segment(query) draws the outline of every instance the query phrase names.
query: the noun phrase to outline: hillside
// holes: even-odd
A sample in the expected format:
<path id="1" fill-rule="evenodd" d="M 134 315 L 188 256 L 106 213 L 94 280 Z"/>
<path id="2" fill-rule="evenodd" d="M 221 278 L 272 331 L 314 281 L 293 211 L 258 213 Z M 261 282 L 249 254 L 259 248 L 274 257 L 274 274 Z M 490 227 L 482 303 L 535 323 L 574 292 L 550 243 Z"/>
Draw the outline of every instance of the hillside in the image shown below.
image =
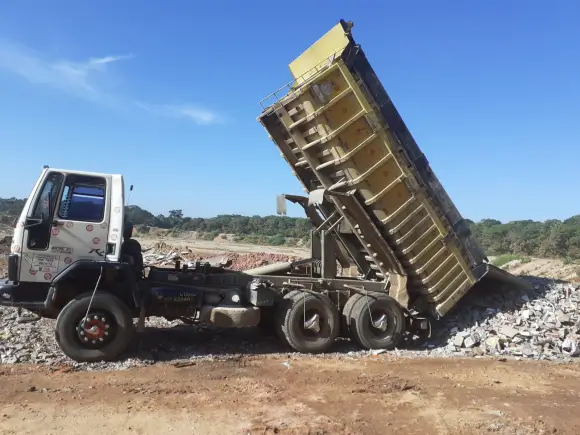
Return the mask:
<path id="1" fill-rule="evenodd" d="M 193 218 L 184 216 L 182 210 L 172 210 L 166 215 L 156 215 L 134 204 L 126 209 L 129 219 L 139 226 L 139 233 L 148 233 L 151 228 L 161 228 L 170 233 L 195 232 L 203 239 L 212 240 L 220 234 L 234 234 L 234 241 L 266 245 L 295 245 L 305 243 L 308 239 L 309 221 L 303 218 L 268 216 L 221 215 L 211 218 Z M 580 259 L 580 214 L 563 221 L 557 220 L 549 220 L 542 222 L 525 220 L 503 223 L 494 219 L 485 219 L 478 222 L 468 221 L 473 233 L 489 255 L 502 256 L 506 262 L 518 257 L 558 257 L 568 259 Z M 9 225 L 14 217 L 21 212 L 25 199 L 0 199 L 0 224 Z"/>

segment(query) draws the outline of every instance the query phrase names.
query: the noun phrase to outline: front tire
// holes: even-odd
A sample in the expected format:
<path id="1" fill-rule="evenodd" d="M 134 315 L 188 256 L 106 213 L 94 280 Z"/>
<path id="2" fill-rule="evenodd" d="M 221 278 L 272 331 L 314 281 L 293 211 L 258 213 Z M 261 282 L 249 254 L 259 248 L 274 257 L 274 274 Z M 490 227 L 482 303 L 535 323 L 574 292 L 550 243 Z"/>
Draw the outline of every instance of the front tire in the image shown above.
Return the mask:
<path id="1" fill-rule="evenodd" d="M 134 332 L 132 313 L 124 302 L 110 293 L 99 291 L 94 296 L 88 316 L 85 318 L 93 292 L 89 292 L 78 295 L 65 306 L 58 315 L 55 332 L 56 341 L 65 355 L 78 362 L 110 361 L 118 357 L 126 348 Z"/>

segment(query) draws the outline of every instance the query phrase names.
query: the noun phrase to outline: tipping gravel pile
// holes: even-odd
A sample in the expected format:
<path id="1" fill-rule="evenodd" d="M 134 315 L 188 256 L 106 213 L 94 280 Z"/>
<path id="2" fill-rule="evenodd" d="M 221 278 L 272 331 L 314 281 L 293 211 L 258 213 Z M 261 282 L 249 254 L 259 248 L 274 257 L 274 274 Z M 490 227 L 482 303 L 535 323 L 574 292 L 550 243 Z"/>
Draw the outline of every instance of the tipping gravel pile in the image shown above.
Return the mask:
<path id="1" fill-rule="evenodd" d="M 460 302 L 451 315 L 438 325 L 440 329 L 433 340 L 439 343 L 436 352 L 444 354 L 461 355 L 502 355 L 540 359 L 559 360 L 579 355 L 578 342 L 580 335 L 580 289 L 570 284 L 541 278 L 527 278 L 533 281 L 533 289 L 528 291 L 510 289 L 493 291 L 475 288 L 468 298 Z"/>
<path id="2" fill-rule="evenodd" d="M 429 341 L 410 347 L 398 349 L 392 354 L 405 357 L 436 356 L 441 357 L 499 355 L 514 357 L 568 361 L 578 355 L 577 338 L 580 331 L 580 290 L 568 284 L 531 277 L 535 288 L 529 292 L 507 289 L 474 288 L 449 315 L 434 324 L 434 335 Z M 147 321 L 147 329 L 132 345 L 118 363 L 78 364 L 63 356 L 54 339 L 54 321 L 45 319 L 32 323 L 29 317 L 19 317 L 16 309 L 0 307 L 0 362 L 5 363 L 35 362 L 57 366 L 64 364 L 85 370 L 119 369 L 150 364 L 161 361 L 176 362 L 184 360 L 237 358 L 241 355 L 280 354 L 303 358 L 307 358 L 283 347 L 275 337 L 266 335 L 253 328 L 234 330 L 230 329 L 220 330 L 204 327 L 183 325 L 180 321 L 169 322 L 163 319 L 152 318 Z M 381 353 L 364 351 L 342 339 L 326 357 L 356 358 Z"/>

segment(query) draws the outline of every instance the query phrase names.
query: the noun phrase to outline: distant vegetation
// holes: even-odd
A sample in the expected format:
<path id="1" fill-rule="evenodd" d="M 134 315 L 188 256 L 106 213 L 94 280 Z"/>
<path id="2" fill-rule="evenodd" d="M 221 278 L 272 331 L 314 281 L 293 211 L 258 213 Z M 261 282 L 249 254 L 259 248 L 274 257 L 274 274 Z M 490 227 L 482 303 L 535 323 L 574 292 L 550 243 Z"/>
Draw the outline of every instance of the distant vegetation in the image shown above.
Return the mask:
<path id="1" fill-rule="evenodd" d="M 137 206 L 130 206 L 126 210 L 129 219 L 139 226 L 140 233 L 146 232 L 155 227 L 177 232 L 190 231 L 198 232 L 203 239 L 210 240 L 223 233 L 235 235 L 235 241 L 258 244 L 281 245 L 293 245 L 307 243 L 310 224 L 307 219 L 275 216 L 256 216 L 222 215 L 211 218 L 192 218 L 184 216 L 182 210 L 172 210 L 166 215 L 154 215 L 150 212 Z M 563 221 L 551 220 L 540 222 L 529 220 L 516 221 L 505 223 L 492 219 L 485 219 L 479 222 L 468 221 L 474 235 L 488 254 L 498 256 L 494 261 L 504 264 L 515 259 L 524 259 L 531 256 L 563 258 L 568 261 L 580 259 L 580 214 Z M 8 223 L 21 212 L 25 199 L 0 199 L 0 222 Z"/>

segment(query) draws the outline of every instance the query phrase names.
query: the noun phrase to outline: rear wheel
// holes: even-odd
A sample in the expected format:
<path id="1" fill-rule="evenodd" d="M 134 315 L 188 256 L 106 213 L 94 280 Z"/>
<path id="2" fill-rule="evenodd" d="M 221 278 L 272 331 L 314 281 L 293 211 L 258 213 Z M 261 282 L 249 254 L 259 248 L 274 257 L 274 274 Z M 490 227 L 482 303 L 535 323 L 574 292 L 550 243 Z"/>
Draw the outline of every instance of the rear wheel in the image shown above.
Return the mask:
<path id="1" fill-rule="evenodd" d="M 102 292 L 96 292 L 91 304 L 92 291 L 80 295 L 69 302 L 61 311 L 57 319 L 55 333 L 56 341 L 63 352 L 72 359 L 79 362 L 90 362 L 112 360 L 125 350 L 133 334 L 133 325 L 132 314 L 125 303 L 110 293 Z M 86 314 L 90 303 L 90 311 Z"/>
<path id="2" fill-rule="evenodd" d="M 359 299 L 363 297 L 363 295 L 356 293 L 349 298 L 344 306 L 342 310 L 341 321 L 341 328 L 340 335 L 345 338 L 351 337 L 350 328 L 351 319 L 351 315 L 353 308 L 355 304 Z"/>
<path id="3" fill-rule="evenodd" d="M 401 305 L 394 299 L 387 295 L 379 293 L 372 293 L 361 297 L 356 300 L 353 305 L 350 314 L 350 330 L 351 338 L 365 348 L 370 349 L 393 349 L 400 341 L 405 331 L 406 325 L 406 319 Z"/>
<path id="4" fill-rule="evenodd" d="M 339 314 L 331 299 L 326 295 L 295 291 L 286 295 L 278 313 L 278 332 L 281 339 L 286 342 L 293 348 L 299 352 L 308 353 L 321 353 L 327 351 L 333 344 L 338 334 L 339 328 Z"/>
<path id="5" fill-rule="evenodd" d="M 280 299 L 275 307 L 273 323 L 274 323 L 274 330 L 279 339 L 286 345 L 291 346 L 291 345 L 288 341 L 284 332 L 282 329 L 285 313 L 291 308 L 292 304 L 292 298 L 297 295 L 301 293 L 299 290 L 292 290 L 287 293 Z"/>

